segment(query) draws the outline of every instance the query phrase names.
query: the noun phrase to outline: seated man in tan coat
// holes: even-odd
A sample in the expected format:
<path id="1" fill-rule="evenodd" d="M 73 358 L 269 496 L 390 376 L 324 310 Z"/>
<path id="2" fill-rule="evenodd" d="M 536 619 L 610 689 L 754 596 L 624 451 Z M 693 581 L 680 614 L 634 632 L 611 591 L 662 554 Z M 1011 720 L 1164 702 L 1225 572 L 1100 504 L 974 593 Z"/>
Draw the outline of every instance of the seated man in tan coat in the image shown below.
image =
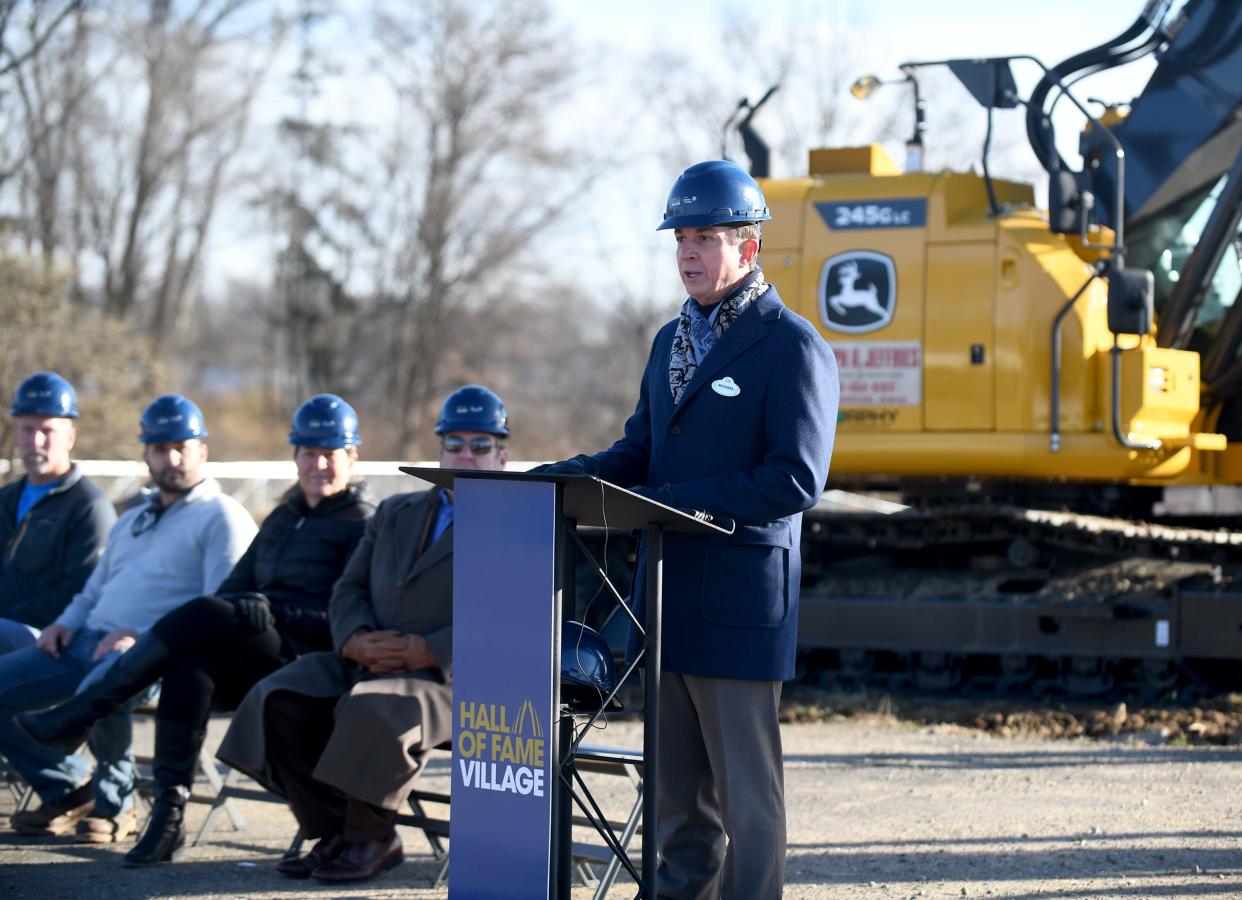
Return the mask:
<path id="1" fill-rule="evenodd" d="M 307 654 L 256 684 L 240 706 L 218 754 L 221 759 L 286 797 L 305 835 L 318 841 L 308 855 L 278 863 L 277 870 L 287 876 L 333 882 L 363 881 L 403 861 L 402 845 L 394 827 L 396 815 L 413 785 L 428 750 L 452 737 L 451 653 L 452 573 L 452 495 L 440 489 L 395 496 L 382 503 L 334 590 L 329 607 L 335 651 Z M 502 470 L 506 462 L 507 412 L 499 397 L 484 387 L 470 384 L 447 397 L 435 432 L 441 436 L 441 467 Z"/>

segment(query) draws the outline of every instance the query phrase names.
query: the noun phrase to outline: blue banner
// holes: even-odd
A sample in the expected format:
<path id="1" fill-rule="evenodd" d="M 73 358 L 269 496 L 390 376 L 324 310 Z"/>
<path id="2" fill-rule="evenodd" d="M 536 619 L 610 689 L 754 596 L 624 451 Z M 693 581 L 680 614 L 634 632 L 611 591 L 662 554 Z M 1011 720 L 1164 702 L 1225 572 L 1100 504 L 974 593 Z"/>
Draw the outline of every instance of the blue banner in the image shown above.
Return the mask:
<path id="1" fill-rule="evenodd" d="M 454 495 L 454 615 L 453 660 L 454 730 L 449 887 L 449 897 L 458 900 L 521 898 L 549 898 L 552 802 L 553 660 L 556 513 L 554 483 L 457 478 Z"/>

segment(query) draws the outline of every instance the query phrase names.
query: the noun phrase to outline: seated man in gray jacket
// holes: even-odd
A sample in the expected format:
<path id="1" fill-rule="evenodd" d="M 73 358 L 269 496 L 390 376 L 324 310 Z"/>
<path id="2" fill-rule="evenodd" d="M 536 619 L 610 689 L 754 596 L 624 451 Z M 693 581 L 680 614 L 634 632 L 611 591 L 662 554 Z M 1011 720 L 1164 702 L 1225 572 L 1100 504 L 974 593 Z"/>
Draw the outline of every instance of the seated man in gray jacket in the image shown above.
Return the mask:
<path id="1" fill-rule="evenodd" d="M 452 737 L 452 493 L 439 489 L 390 497 L 381 504 L 333 592 L 329 608 L 335 651 L 306 654 L 258 683 L 239 707 L 217 756 L 286 797 L 306 837 L 319 839 L 308 855 L 282 861 L 276 868 L 283 876 L 333 882 L 362 882 L 403 861 L 403 848 L 393 825 L 429 750 Z M 435 431 L 441 436 L 441 467 L 502 470 L 506 462 L 507 412 L 499 397 L 485 387 L 469 384 L 448 396 Z"/>
<path id="2" fill-rule="evenodd" d="M 76 393 L 68 381 L 55 372 L 36 372 L 17 387 L 10 410 L 15 425 L 15 449 L 25 468 L 24 476 L 0 489 L 0 653 L 34 644 L 41 630 L 55 619 L 85 583 L 102 552 L 109 530 L 116 521 L 115 510 L 100 490 L 79 473 L 70 456 L 76 440 L 74 421 L 79 415 Z"/>
<path id="3" fill-rule="evenodd" d="M 111 530 L 104 553 L 84 587 L 54 622 L 44 628 L 35 646 L 0 655 L 0 751 L 43 800 L 40 808 L 14 814 L 12 825 L 20 833 L 40 835 L 75 833 L 84 842 L 116 841 L 130 835 L 136 824 L 132 811 L 133 763 L 129 714 L 122 710 L 99 723 L 88 744 L 97 762 L 92 789 L 91 768 L 85 758 L 34 743 L 13 720 L 18 712 L 55 706 L 101 675 L 137 637 L 166 612 L 198 596 L 214 592 L 249 545 L 257 530 L 248 512 L 200 472 L 208 454 L 202 414 L 191 401 L 178 395 L 162 395 L 147 407 L 141 418 L 143 454 L 156 488 L 148 502 L 127 511 Z"/>

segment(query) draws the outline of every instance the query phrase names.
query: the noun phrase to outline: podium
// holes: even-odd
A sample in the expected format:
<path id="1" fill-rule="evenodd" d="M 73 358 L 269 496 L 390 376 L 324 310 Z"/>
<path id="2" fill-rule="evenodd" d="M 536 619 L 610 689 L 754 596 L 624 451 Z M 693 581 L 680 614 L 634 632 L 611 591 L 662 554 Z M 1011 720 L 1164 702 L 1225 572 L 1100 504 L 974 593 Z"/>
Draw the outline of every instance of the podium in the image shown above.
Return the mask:
<path id="1" fill-rule="evenodd" d="M 643 823 L 641 897 L 655 899 L 659 718 L 663 533 L 729 533 L 706 517 L 668 507 L 592 476 L 554 475 L 401 466 L 403 472 L 454 491 L 453 761 L 449 895 L 451 899 L 507 898 L 568 900 L 572 875 L 571 834 L 573 801 L 588 809 L 573 792 L 574 716 L 560 710 L 561 626 L 571 608 L 577 550 L 590 554 L 575 532 L 579 525 L 644 531 L 646 540 L 646 607 L 642 626 L 614 587 L 606 584 L 642 635 L 641 654 L 618 680 L 617 688 L 642 665 L 644 674 Z M 639 875 L 605 822 L 595 827 L 632 875 Z M 580 732 L 585 736 L 616 693 L 614 689 Z"/>

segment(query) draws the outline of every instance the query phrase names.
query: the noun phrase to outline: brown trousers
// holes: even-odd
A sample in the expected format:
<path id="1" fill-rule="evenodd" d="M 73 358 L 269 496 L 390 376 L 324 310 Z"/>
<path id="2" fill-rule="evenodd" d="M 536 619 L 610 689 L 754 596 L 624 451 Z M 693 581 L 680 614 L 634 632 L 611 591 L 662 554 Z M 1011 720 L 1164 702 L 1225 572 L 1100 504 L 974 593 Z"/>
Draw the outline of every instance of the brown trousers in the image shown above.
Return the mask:
<path id="1" fill-rule="evenodd" d="M 333 732 L 336 697 L 310 697 L 287 691 L 276 691 L 267 699 L 264 718 L 268 759 L 271 770 L 306 838 L 320 839 L 340 835 L 349 841 L 362 842 L 385 840 L 392 834 L 397 812 L 367 803 L 315 779 L 312 774 Z"/>

